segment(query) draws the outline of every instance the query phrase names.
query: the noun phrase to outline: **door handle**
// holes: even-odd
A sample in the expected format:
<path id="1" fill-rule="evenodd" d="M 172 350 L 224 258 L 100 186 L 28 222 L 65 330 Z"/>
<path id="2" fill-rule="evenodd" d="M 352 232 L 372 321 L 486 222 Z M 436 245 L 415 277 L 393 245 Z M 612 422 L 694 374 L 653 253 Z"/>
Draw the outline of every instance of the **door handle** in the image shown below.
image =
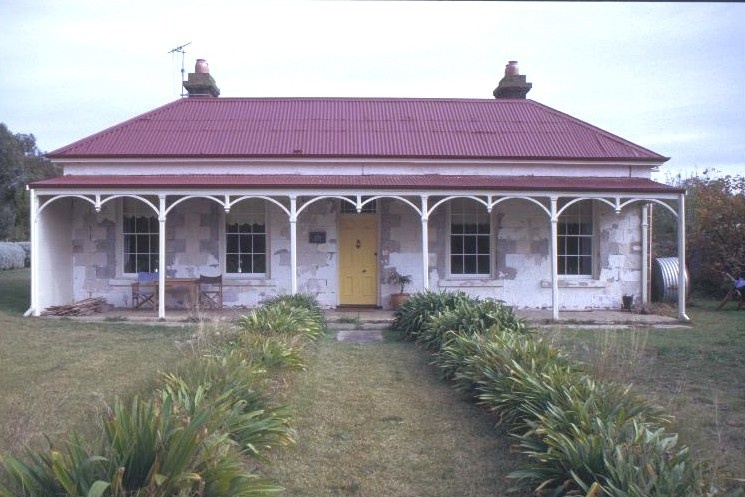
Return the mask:
<path id="1" fill-rule="evenodd" d="M 363 268 L 362 273 L 366 273 L 367 271 L 368 270 L 364 269 Z"/>

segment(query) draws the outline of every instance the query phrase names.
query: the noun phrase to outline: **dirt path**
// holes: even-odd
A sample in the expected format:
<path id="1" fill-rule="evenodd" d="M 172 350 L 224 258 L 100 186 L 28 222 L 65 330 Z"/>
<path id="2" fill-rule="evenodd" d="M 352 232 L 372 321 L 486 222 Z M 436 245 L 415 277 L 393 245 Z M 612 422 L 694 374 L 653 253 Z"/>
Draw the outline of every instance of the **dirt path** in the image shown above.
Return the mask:
<path id="1" fill-rule="evenodd" d="M 269 475 L 286 488 L 288 496 L 440 497 L 503 496 L 512 482 L 505 479 L 506 474 L 516 469 L 520 458 L 509 453 L 509 439 L 495 426 L 495 420 L 467 401 L 438 378 L 437 370 L 428 364 L 429 357 L 409 343 L 385 342 L 358 344 L 339 342 L 329 339 L 321 342 L 308 360 L 308 369 L 295 379 L 287 401 L 296 412 L 297 445 L 279 452 L 269 470 Z"/>

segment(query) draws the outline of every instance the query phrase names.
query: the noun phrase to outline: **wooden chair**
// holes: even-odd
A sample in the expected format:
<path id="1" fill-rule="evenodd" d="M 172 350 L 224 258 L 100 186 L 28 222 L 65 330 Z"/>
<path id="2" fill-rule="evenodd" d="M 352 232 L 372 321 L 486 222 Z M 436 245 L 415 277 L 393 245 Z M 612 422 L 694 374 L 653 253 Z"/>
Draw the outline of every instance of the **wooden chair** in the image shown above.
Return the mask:
<path id="1" fill-rule="evenodd" d="M 200 307 L 223 309 L 223 286 L 222 275 L 214 276 L 207 276 L 201 275 L 198 281 L 199 285 L 199 301 Z"/>
<path id="2" fill-rule="evenodd" d="M 132 308 L 136 309 L 148 304 L 153 309 L 157 309 L 158 297 L 158 285 L 159 275 L 155 272 L 139 272 L 137 281 L 132 284 Z"/>

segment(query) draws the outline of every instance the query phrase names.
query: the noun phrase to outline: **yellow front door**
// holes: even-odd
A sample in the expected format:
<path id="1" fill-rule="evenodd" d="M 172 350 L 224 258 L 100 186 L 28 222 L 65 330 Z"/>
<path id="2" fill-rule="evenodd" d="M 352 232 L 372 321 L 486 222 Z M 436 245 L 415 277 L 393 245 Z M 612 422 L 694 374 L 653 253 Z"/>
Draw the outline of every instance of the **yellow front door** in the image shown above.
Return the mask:
<path id="1" fill-rule="evenodd" d="M 340 290 L 339 305 L 377 305 L 378 283 L 377 243 L 378 239 L 378 222 L 377 217 L 368 215 L 350 215 L 341 217 L 339 238 L 340 284 Z"/>

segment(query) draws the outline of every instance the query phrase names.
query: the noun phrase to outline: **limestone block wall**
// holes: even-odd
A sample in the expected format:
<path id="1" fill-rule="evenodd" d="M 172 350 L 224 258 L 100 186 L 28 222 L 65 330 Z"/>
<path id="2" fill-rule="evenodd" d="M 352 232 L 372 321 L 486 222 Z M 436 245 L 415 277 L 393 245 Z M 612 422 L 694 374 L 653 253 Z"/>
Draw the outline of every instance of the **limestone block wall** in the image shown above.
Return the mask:
<path id="1" fill-rule="evenodd" d="M 390 308 L 390 294 L 400 293 L 400 286 L 391 285 L 387 283 L 388 276 L 394 270 L 403 275 L 411 275 L 412 283 L 405 288 L 406 292 L 411 293 L 423 290 L 421 245 L 422 241 L 421 218 L 418 213 L 405 203 L 391 199 L 381 199 L 379 204 L 380 220 L 379 273 L 380 279 L 380 305 L 384 308 Z"/>
<path id="2" fill-rule="evenodd" d="M 430 289 L 442 291 L 462 291 L 475 297 L 499 299 L 517 308 L 551 308 L 550 222 L 546 212 L 531 202 L 520 200 L 509 200 L 497 205 L 491 214 L 493 231 L 492 243 L 494 264 L 491 277 L 473 278 L 449 276 L 447 264 L 448 250 L 447 208 L 439 209 L 429 218 L 430 264 Z M 634 295 L 639 299 L 641 292 L 641 212 L 639 206 L 629 206 L 619 214 L 605 203 L 595 202 L 595 271 L 592 277 L 559 277 L 559 309 L 620 308 L 623 295 Z"/>
<path id="3" fill-rule="evenodd" d="M 125 289 L 113 283 L 121 272 L 117 267 L 117 235 L 120 231 L 121 220 L 118 220 L 120 210 L 114 200 L 103 205 L 101 211 L 97 213 L 90 203 L 73 198 L 71 219 L 72 225 L 71 241 L 72 253 L 72 269 L 75 300 L 80 300 L 92 297 L 104 297 L 110 303 L 116 306 L 130 305 L 131 286 Z"/>

